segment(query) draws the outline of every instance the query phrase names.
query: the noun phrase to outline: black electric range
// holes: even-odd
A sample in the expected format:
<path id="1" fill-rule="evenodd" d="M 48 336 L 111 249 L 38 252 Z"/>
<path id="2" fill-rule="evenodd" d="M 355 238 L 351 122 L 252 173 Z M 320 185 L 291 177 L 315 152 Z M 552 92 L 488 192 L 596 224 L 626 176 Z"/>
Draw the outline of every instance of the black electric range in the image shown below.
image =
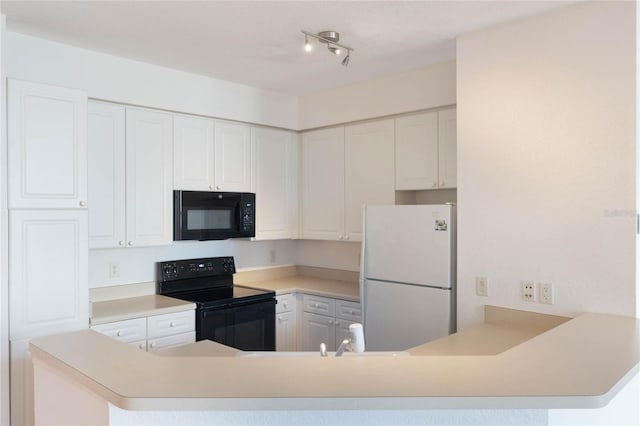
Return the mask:
<path id="1" fill-rule="evenodd" d="M 196 341 L 208 339 L 239 349 L 255 351 L 262 350 L 275 350 L 275 292 L 243 286 L 233 285 L 233 275 L 236 271 L 234 257 L 226 256 L 161 262 L 156 263 L 156 293 L 196 303 Z"/>

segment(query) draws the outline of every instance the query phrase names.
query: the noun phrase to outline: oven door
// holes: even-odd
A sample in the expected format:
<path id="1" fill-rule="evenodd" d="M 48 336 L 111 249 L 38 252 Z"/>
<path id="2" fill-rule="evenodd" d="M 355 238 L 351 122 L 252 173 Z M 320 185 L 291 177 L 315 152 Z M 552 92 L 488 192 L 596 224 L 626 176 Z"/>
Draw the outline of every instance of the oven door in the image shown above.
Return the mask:
<path id="1" fill-rule="evenodd" d="M 275 299 L 263 300 L 220 307 L 218 308 L 198 309 L 196 321 L 196 340 L 209 339 L 228 346 L 247 351 L 275 351 Z"/>

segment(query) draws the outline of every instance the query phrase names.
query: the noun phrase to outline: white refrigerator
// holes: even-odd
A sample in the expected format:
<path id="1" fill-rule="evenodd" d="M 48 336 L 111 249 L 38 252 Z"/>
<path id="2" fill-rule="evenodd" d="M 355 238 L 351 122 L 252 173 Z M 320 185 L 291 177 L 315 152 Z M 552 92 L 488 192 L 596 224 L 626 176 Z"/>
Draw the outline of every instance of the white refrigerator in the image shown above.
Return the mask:
<path id="1" fill-rule="evenodd" d="M 363 316 L 366 350 L 404 350 L 455 332 L 455 209 L 452 204 L 438 205 L 403 205 L 365 206 L 364 217 L 360 281 L 361 301 L 363 305 Z"/>

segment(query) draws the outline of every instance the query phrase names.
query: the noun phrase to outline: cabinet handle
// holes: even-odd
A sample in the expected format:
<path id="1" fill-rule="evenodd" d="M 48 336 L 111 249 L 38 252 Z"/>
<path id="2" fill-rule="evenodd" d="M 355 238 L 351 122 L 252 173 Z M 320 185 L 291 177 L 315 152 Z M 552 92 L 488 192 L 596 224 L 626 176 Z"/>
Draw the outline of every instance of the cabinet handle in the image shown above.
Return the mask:
<path id="1" fill-rule="evenodd" d="M 169 326 L 172 327 L 176 326 L 175 325 L 174 322 L 170 322 Z"/>
<path id="2" fill-rule="evenodd" d="M 344 238 L 341 234 L 338 238 L 339 240 L 343 240 Z"/>
<path id="3" fill-rule="evenodd" d="M 333 320 L 329 320 L 329 324 L 333 324 L 335 322 Z"/>
<path id="4" fill-rule="evenodd" d="M 219 190 L 221 189 L 221 186 L 220 185 L 216 185 L 216 189 Z"/>
<path id="5" fill-rule="evenodd" d="M 278 321 L 282 321 L 282 319 L 283 321 L 282 316 L 278 316 Z"/>
<path id="6" fill-rule="evenodd" d="M 153 348 L 157 345 L 155 343 L 151 343 L 150 346 L 152 348 Z"/>
<path id="7" fill-rule="evenodd" d="M 139 344 L 139 349 L 143 350 L 144 348 L 145 350 L 145 346 L 144 343 L 140 343 L 142 344 Z"/>
<path id="8" fill-rule="evenodd" d="M 122 241 L 118 241 L 118 245 L 121 246 L 125 245 L 124 244 L 124 242 Z"/>
<path id="9" fill-rule="evenodd" d="M 118 337 L 122 335 L 122 331 L 118 330 L 116 333 L 116 334 Z"/>
<path id="10" fill-rule="evenodd" d="M 283 303 L 283 308 L 286 309 L 288 308 L 288 306 L 286 302 Z"/>
<path id="11" fill-rule="evenodd" d="M 355 315 L 355 311 L 353 310 L 350 311 L 351 315 Z"/>
<path id="12" fill-rule="evenodd" d="M 132 246 L 133 244 L 133 242 L 132 241 L 128 241 L 127 245 L 128 243 L 128 246 Z"/>
<path id="13" fill-rule="evenodd" d="M 350 237 L 348 235 L 344 237 L 344 240 L 349 240 Z"/>
<path id="14" fill-rule="evenodd" d="M 338 321 L 336 321 L 335 324 L 336 326 L 340 326 L 340 322 Z"/>
<path id="15" fill-rule="evenodd" d="M 437 182 L 433 182 L 432 184 L 432 188 L 436 188 L 437 186 Z"/>
<path id="16" fill-rule="evenodd" d="M 84 201 L 80 201 L 79 204 L 81 207 L 85 207 L 86 206 L 86 202 Z"/>
<path id="17" fill-rule="evenodd" d="M 214 189 L 214 186 L 213 185 L 209 185 L 209 189 Z"/>
<path id="18" fill-rule="evenodd" d="M 441 188 L 443 186 L 445 186 L 446 182 L 445 181 L 441 181 L 440 184 Z"/>

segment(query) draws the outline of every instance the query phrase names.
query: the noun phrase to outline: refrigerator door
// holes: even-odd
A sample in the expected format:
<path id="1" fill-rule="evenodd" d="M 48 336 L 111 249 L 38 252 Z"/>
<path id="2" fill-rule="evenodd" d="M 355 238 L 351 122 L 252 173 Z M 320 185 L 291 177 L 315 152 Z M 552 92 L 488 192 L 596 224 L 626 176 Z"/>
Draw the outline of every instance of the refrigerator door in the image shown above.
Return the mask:
<path id="1" fill-rule="evenodd" d="M 363 278 L 371 279 L 450 288 L 452 284 L 452 245 L 452 207 L 448 205 L 397 205 L 393 206 L 366 206 L 365 211 L 365 231 L 363 251 Z"/>
<path id="2" fill-rule="evenodd" d="M 451 326 L 451 290 L 370 280 L 365 280 L 363 284 L 364 290 L 364 322 L 365 343 L 367 351 L 398 351 L 408 349 L 449 334 Z"/>

